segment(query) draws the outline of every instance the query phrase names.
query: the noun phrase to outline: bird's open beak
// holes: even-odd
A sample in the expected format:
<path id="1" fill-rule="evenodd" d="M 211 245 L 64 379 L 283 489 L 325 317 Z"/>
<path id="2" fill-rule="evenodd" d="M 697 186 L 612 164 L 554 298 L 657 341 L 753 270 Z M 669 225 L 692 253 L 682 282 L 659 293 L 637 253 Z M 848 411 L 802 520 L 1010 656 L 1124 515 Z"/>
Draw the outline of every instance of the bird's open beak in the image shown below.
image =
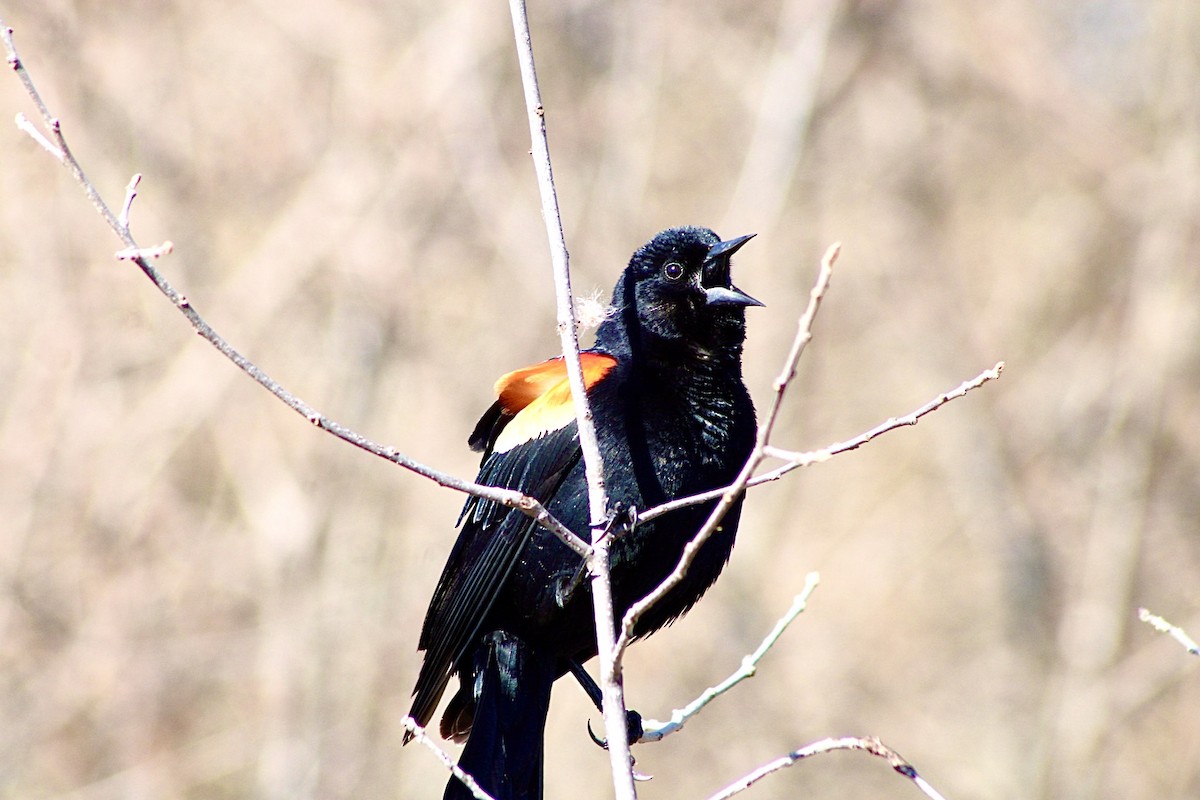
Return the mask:
<path id="1" fill-rule="evenodd" d="M 730 256 L 743 246 L 747 242 L 757 234 L 749 234 L 724 241 L 720 241 L 710 246 L 707 255 L 706 261 L 711 261 L 721 256 Z"/>
<path id="2" fill-rule="evenodd" d="M 764 306 L 763 303 L 732 285 L 728 288 L 718 286 L 704 289 L 708 305 Z M 749 234 L 718 242 L 709 247 L 706 262 L 710 262 L 720 257 L 729 257 L 756 235 Z"/>
<path id="3" fill-rule="evenodd" d="M 734 285 L 729 288 L 717 287 L 705 288 L 706 305 L 719 305 L 764 306 L 765 304 L 743 292 Z"/>

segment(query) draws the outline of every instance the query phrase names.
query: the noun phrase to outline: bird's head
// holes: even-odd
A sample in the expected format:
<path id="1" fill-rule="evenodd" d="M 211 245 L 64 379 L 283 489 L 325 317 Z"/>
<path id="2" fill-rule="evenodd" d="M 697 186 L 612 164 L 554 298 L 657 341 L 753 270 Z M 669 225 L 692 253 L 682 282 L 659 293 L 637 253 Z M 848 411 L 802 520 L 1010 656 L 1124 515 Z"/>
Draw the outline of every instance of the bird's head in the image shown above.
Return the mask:
<path id="1" fill-rule="evenodd" d="M 708 228 L 680 227 L 662 231 L 635 252 L 614 290 L 611 325 L 623 327 L 630 340 L 667 354 L 677 350 L 689 351 L 703 358 L 730 351 L 737 357 L 745 336 L 745 307 L 764 305 L 732 284 L 730 274 L 730 258 L 753 234 L 723 241 Z M 598 333 L 598 342 L 602 342 L 606 332 L 602 328 Z"/>

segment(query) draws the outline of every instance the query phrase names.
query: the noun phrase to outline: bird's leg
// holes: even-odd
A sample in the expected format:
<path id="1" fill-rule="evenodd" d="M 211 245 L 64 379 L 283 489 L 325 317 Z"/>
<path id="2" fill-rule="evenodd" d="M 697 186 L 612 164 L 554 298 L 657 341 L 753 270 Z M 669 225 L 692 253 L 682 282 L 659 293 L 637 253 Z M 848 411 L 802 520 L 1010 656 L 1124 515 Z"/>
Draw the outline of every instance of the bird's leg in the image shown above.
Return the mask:
<path id="1" fill-rule="evenodd" d="M 627 506 L 617 503 L 610 514 L 604 533 L 605 536 L 611 535 L 615 538 L 619 538 L 633 531 L 637 524 L 638 518 L 638 509 L 632 505 Z"/>
<path id="2" fill-rule="evenodd" d="M 555 601 L 560 608 L 564 608 L 575 592 L 582 583 L 583 579 L 587 572 L 587 562 L 585 558 L 581 563 L 573 575 L 568 579 L 559 577 L 555 589 Z"/>
<path id="3" fill-rule="evenodd" d="M 570 671 L 574 676 L 598 710 L 603 714 L 602 695 L 600 688 L 580 663 L 571 659 L 568 663 Z M 644 733 L 641 714 L 632 710 L 627 710 L 626 715 L 627 733 L 630 743 L 635 743 L 640 740 Z M 607 741 L 596 736 L 588 721 L 588 732 L 594 743 L 603 748 L 607 749 Z"/>
<path id="4" fill-rule="evenodd" d="M 601 537 L 609 536 L 620 537 L 633 530 L 637 521 L 637 509 L 632 506 L 624 507 L 617 503 L 615 507 L 610 513 Z M 587 560 L 583 559 L 574 574 L 568 579 L 559 579 L 555 591 L 555 600 L 559 607 L 563 608 L 571 598 L 582 582 L 587 573 Z"/>

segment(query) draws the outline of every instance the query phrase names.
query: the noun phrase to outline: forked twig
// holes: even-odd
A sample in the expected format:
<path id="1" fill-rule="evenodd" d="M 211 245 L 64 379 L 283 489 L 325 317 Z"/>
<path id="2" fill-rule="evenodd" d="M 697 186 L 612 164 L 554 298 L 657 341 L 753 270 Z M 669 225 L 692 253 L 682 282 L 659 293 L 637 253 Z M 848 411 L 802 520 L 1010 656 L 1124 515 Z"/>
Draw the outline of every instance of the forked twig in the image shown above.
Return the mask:
<path id="1" fill-rule="evenodd" d="M 909 779 L 931 800 L 946 800 L 942 795 L 922 778 L 912 764 L 875 737 L 832 737 L 823 739 L 801 748 L 764 765 L 736 781 L 712 796 L 707 800 L 727 800 L 745 790 L 755 783 L 773 773 L 791 766 L 809 757 L 837 750 L 854 750 L 863 751 L 887 760 L 896 772 Z"/>
<path id="2" fill-rule="evenodd" d="M 747 482 L 747 489 L 777 480 L 795 469 L 824 462 L 836 455 L 856 449 L 877 437 L 898 428 L 915 425 L 922 418 L 951 401 L 962 397 L 986 383 L 1000 378 L 1006 363 L 1002 361 L 972 379 L 965 381 L 955 388 L 939 395 L 924 405 L 904 416 L 890 418 L 877 426 L 853 438 L 813 451 L 790 451 L 768 445 L 764 450 L 766 455 L 784 460 L 785 464 L 758 475 Z M 651 520 L 666 513 L 719 498 L 726 494 L 732 487 L 726 487 L 664 503 L 638 515 L 639 522 Z"/>
<path id="3" fill-rule="evenodd" d="M 673 710 L 670 720 L 664 723 L 648 719 L 643 720 L 644 732 L 639 742 L 656 742 L 683 729 L 685 724 L 711 702 L 743 681 L 754 676 L 757 671 L 757 665 L 799 615 L 806 610 L 809 599 L 819 583 L 819 573 L 811 572 L 807 575 L 804 587 L 800 593 L 796 595 L 790 608 L 776 623 L 772 630 L 754 652 L 744 657 L 739 668 L 721 683 L 707 689 L 692 702 L 680 709 Z"/>
<path id="4" fill-rule="evenodd" d="M 755 483 L 775 480 L 794 469 L 826 461 L 835 455 L 856 449 L 884 433 L 903 427 L 916 425 L 921 418 L 990 381 L 999 379 L 1006 364 L 1002 361 L 974 378 L 964 382 L 954 389 L 940 395 L 918 409 L 905 416 L 891 418 L 872 429 L 849 440 L 831 445 L 820 450 L 805 452 L 796 452 L 768 446 L 765 450 L 769 456 L 785 461 L 784 465 L 756 478 Z"/>
<path id="5" fill-rule="evenodd" d="M 187 319 L 197 333 L 254 380 L 315 426 L 361 449 L 438 483 L 442 486 L 521 510 L 559 538 L 580 555 L 586 557 L 592 552 L 590 546 L 550 515 L 540 502 L 519 492 L 492 487 L 461 479 L 421 463 L 388 446 L 381 445 L 325 416 L 275 381 L 253 362 L 234 348 L 199 315 L 186 296 L 178 292 L 146 256 L 153 253 L 140 247 L 131 234 L 127 224 L 137 181 L 131 181 L 120 217 L 114 213 L 85 173 L 68 146 L 58 119 L 51 114 L 16 51 L 12 30 L 0 19 L 0 35 L 7 53 L 7 62 L 20 78 L 57 146 L 51 152 L 72 174 L 109 226 L 127 247 L 117 255 L 135 263 L 141 270 Z M 37 129 L 26 119 L 25 132 Z M 45 137 L 35 139 L 41 145 Z"/>
<path id="6" fill-rule="evenodd" d="M 27 134 L 53 157 L 61 163 L 65 163 L 66 155 L 63 150 L 50 141 L 23 113 L 17 112 L 15 119 L 16 127 Z M 20 69 L 19 60 L 13 69 Z M 11 36 L 11 29 L 7 29 L 7 35 Z M 11 57 L 8 63 L 13 64 Z"/>

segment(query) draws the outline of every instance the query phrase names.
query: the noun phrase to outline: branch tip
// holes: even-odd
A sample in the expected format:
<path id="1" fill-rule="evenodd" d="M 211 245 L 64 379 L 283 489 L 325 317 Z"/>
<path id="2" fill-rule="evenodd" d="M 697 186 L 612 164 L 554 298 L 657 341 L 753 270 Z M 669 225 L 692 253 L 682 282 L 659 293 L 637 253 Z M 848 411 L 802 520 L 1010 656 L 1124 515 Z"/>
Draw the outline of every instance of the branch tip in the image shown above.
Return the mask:
<path id="1" fill-rule="evenodd" d="M 857 750 L 887 760 L 894 770 L 910 780 L 931 800 L 946 800 L 943 796 L 919 775 L 915 767 L 894 750 L 875 737 L 846 737 L 823 739 L 791 752 L 751 772 L 711 797 L 710 800 L 725 800 L 746 790 L 752 785 L 773 773 L 792 766 L 813 756 L 838 750 Z"/>
<path id="2" fill-rule="evenodd" d="M 18 112 L 15 117 L 15 123 L 18 129 L 24 132 L 60 163 L 66 163 L 66 155 L 63 149 L 51 142 L 22 112 Z"/>
<path id="3" fill-rule="evenodd" d="M 156 259 L 162 256 L 167 255 L 173 252 L 174 246 L 173 242 L 169 240 L 157 246 L 144 248 L 142 247 L 128 247 L 116 252 L 115 257 L 119 260 L 132 260 L 136 261 L 140 259 L 152 258 Z M 124 228 L 127 233 L 127 224 Z"/>
<path id="4" fill-rule="evenodd" d="M 1151 612 L 1145 608 L 1138 608 L 1138 619 L 1148 624 L 1161 633 L 1165 633 L 1185 648 L 1191 655 L 1200 655 L 1200 644 L 1193 640 L 1183 628 L 1172 623 L 1162 617 Z"/>
<path id="5" fill-rule="evenodd" d="M 137 189 L 142 177 L 141 173 L 135 173 L 126 188 L 125 200 L 118 218 L 118 222 L 122 229 L 127 233 L 129 232 L 129 220 L 132 204 L 137 195 Z"/>
<path id="6" fill-rule="evenodd" d="M 836 241 L 828 247 L 822 259 L 822 264 L 831 268 L 836 262 L 840 254 L 842 247 L 842 242 Z"/>
<path id="7" fill-rule="evenodd" d="M 818 572 L 812 571 L 807 574 L 803 588 L 793 599 L 792 605 L 778 621 L 756 650 L 743 658 L 739 668 L 722 682 L 707 689 L 687 706 L 673 710 L 669 721 L 663 722 L 647 719 L 643 720 L 644 731 L 640 742 L 660 741 L 668 736 L 681 730 L 688 721 L 714 700 L 741 682 L 755 675 L 759 663 L 779 640 L 790 625 L 807 607 L 808 602 L 818 585 L 820 577 Z"/>

